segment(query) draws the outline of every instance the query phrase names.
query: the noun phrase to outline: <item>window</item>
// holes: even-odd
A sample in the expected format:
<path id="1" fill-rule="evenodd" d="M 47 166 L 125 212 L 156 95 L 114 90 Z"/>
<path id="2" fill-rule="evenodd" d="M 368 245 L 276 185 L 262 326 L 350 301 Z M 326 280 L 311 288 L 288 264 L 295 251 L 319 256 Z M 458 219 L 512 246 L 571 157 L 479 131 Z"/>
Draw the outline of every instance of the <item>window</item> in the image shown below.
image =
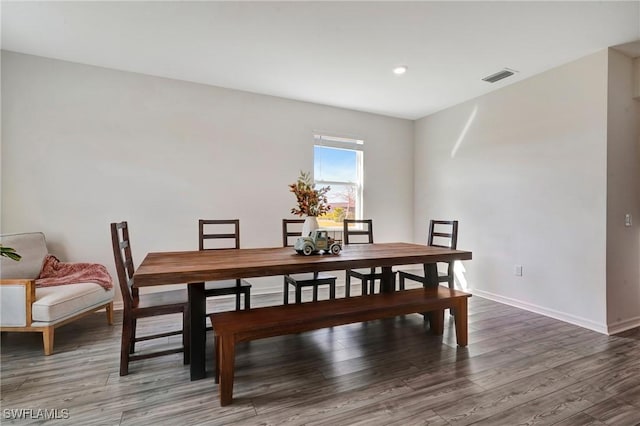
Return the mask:
<path id="1" fill-rule="evenodd" d="M 320 227 L 327 228 L 342 228 L 343 219 L 362 219 L 363 161 L 363 141 L 361 140 L 321 135 L 314 135 L 314 180 L 317 187 L 330 186 L 330 190 L 327 195 L 331 208 L 329 212 L 318 219 Z"/>

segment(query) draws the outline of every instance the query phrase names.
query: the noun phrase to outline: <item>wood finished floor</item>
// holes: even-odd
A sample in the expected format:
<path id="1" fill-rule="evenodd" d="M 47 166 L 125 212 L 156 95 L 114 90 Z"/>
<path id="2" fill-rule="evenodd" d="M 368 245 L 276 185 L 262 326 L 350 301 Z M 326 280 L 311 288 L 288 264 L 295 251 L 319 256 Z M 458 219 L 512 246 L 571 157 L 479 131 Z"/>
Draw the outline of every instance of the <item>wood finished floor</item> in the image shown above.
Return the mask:
<path id="1" fill-rule="evenodd" d="M 116 326 L 109 327 L 102 312 L 56 330 L 54 356 L 44 357 L 40 333 L 3 333 L 1 352 L 1 409 L 69 409 L 69 420 L 47 421 L 46 424 L 83 425 L 270 425 L 274 424 L 343 425 L 565 425 L 640 425 L 640 328 L 612 337 L 474 296 L 470 300 L 469 347 L 457 349 L 452 320 L 446 316 L 444 337 L 430 336 L 419 314 L 243 343 L 236 356 L 236 376 L 233 405 L 221 407 L 212 374 L 213 354 L 211 333 L 207 342 L 209 376 L 204 380 L 189 382 L 188 366 L 183 366 L 181 353 L 132 363 L 129 377 L 118 376 L 121 312 L 116 311 Z M 139 322 L 140 331 L 171 329 L 180 319 L 172 316 Z M 251 298 L 253 307 L 281 304 L 281 295 L 258 295 Z M 231 309 L 231 300 L 209 301 L 211 309 Z M 1 424 L 42 424 L 42 421 L 12 421 L 2 418 Z M 176 339 L 163 342 L 167 346 L 177 343 Z M 145 342 L 147 347 L 159 342 Z"/>

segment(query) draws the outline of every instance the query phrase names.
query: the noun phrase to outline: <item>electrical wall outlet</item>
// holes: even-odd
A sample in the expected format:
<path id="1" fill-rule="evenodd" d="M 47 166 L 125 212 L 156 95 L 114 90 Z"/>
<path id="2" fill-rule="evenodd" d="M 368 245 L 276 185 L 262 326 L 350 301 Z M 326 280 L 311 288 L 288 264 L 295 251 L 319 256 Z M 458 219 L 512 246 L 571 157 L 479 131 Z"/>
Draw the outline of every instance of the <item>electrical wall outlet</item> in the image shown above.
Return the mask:
<path id="1" fill-rule="evenodd" d="M 624 222 L 626 227 L 628 227 L 632 226 L 632 215 L 630 213 L 626 213 L 628 214 L 625 214 L 625 222 Z"/>
<path id="2" fill-rule="evenodd" d="M 522 276 L 523 274 L 523 269 L 522 265 L 515 265 L 514 268 L 514 275 L 517 276 Z"/>

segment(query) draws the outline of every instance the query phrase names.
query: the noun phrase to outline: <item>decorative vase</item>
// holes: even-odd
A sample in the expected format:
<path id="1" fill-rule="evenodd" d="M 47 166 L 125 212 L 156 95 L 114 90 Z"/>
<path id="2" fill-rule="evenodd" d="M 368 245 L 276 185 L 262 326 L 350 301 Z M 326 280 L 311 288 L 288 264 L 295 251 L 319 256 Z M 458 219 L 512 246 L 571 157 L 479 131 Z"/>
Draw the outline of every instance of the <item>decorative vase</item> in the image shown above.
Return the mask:
<path id="1" fill-rule="evenodd" d="M 318 229 L 319 227 L 317 219 L 317 217 L 313 216 L 308 216 L 305 220 L 302 227 L 302 236 L 307 236 L 312 232 Z"/>

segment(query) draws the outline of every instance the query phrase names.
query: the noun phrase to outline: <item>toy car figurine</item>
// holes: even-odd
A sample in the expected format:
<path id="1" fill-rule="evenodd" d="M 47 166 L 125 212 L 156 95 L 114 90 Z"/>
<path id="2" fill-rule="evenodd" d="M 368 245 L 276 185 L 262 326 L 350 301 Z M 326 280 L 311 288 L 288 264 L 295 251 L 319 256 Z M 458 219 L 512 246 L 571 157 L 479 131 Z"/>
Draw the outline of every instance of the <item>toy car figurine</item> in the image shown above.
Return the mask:
<path id="1" fill-rule="evenodd" d="M 309 236 L 299 237 L 296 241 L 294 248 L 298 254 L 302 254 L 307 256 L 312 254 L 321 252 L 326 253 L 330 253 L 334 255 L 338 255 L 342 249 L 341 240 L 337 240 L 328 236 L 328 231 L 321 229 L 310 232 Z"/>

